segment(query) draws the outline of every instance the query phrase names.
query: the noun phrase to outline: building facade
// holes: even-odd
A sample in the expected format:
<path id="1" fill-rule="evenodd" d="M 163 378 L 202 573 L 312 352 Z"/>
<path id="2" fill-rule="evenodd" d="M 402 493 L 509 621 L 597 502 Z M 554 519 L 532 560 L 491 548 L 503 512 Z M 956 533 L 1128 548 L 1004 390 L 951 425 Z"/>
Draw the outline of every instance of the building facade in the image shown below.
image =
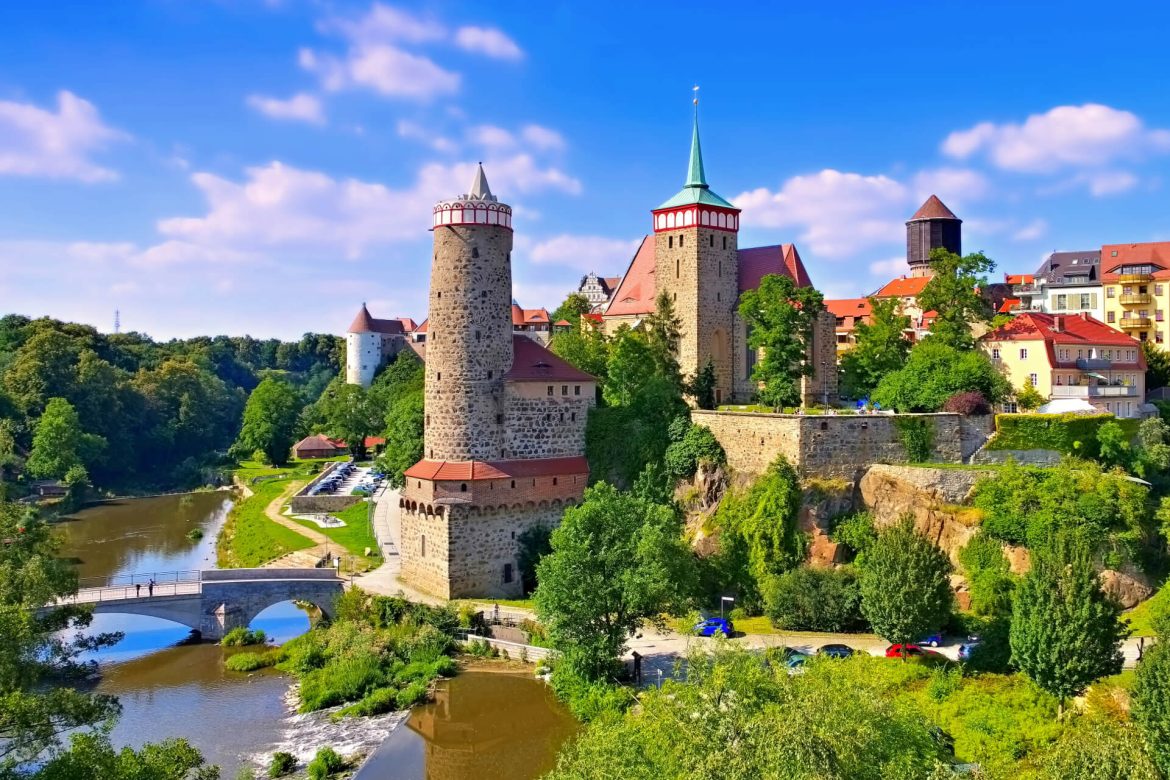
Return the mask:
<path id="1" fill-rule="evenodd" d="M 788 275 L 799 287 L 811 284 L 799 255 L 792 244 L 741 249 L 738 244 L 740 210 L 713 191 L 706 180 L 696 113 L 688 169 L 683 189 L 652 211 L 652 233 L 644 238 L 602 314 L 604 330 L 612 335 L 622 324 L 637 328 L 645 317 L 653 313 L 660 293 L 669 296 L 680 322 L 679 363 L 684 375 L 695 375 L 710 359 L 717 375 L 716 403 L 750 400 L 758 388 L 750 376 L 759 355 L 747 345 L 747 327 L 737 311 L 740 293 L 757 288 L 765 274 Z M 817 321 L 809 358 L 815 373 L 802 381 L 802 402 L 809 405 L 837 400 L 837 380 L 833 315 L 824 311 Z"/>
<path id="2" fill-rule="evenodd" d="M 1014 314 L 1031 311 L 1055 314 L 1087 314 L 1098 320 L 1106 320 L 1104 292 L 1100 272 L 1101 251 L 1095 250 L 1053 252 L 1044 261 L 1034 274 L 1006 274 L 1005 281 L 1011 288 L 1010 298 L 1004 302 L 1000 312 Z"/>
<path id="3" fill-rule="evenodd" d="M 621 277 L 602 277 L 592 272 L 582 278 L 576 292 L 587 299 L 595 311 L 602 311 L 616 288 L 621 281 Z"/>
<path id="4" fill-rule="evenodd" d="M 1029 381 L 1046 400 L 1078 399 L 1093 407 L 1120 417 L 1140 417 L 1145 403 L 1145 358 L 1140 343 L 1085 313 L 1066 315 L 1026 312 L 981 337 L 979 344 L 1016 390 L 1023 388 Z"/>
<path id="5" fill-rule="evenodd" d="M 371 316 L 364 302 L 346 333 L 346 364 L 345 368 L 346 382 L 368 388 L 379 368 L 391 360 L 411 341 L 416 326 L 411 318 L 377 319 Z"/>
<path id="6" fill-rule="evenodd" d="M 596 380 L 558 358 L 537 342 L 514 331 L 511 298 L 512 209 L 492 195 L 481 166 L 467 195 L 436 205 L 433 220 L 433 255 L 425 356 L 424 458 L 405 471 L 400 501 L 402 578 L 414 586 L 443 598 L 516 596 L 521 592 L 517 538 L 535 524 L 556 525 L 565 507 L 580 500 L 589 475 L 584 453 L 585 422 L 596 395 Z"/>
<path id="7" fill-rule="evenodd" d="M 1143 342 L 1151 342 L 1164 350 L 1170 338 L 1170 324 L 1167 320 L 1167 314 L 1170 310 L 1170 242 L 1150 242 L 1148 243 L 1104 245 L 1101 251 L 1102 278 L 1104 291 L 1105 322 Z"/>

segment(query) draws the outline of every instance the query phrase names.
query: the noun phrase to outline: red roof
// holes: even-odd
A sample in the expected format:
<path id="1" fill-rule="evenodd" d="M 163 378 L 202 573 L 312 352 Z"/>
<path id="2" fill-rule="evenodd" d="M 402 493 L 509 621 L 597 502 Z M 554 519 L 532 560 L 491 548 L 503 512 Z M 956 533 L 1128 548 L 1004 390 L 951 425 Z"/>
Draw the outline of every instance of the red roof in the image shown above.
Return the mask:
<path id="1" fill-rule="evenodd" d="M 512 305 L 512 322 L 513 326 L 518 326 L 530 324 L 548 323 L 550 319 L 549 314 L 546 309 L 542 308 L 536 309 L 525 309 L 514 303 Z"/>
<path id="2" fill-rule="evenodd" d="M 514 360 L 511 368 L 503 378 L 513 381 L 545 381 L 594 382 L 595 378 L 571 365 L 534 340 L 522 335 L 513 335 Z"/>
<path id="3" fill-rule="evenodd" d="M 927 276 L 909 277 L 903 276 L 889 282 L 871 296 L 876 298 L 907 297 L 916 297 L 922 292 L 931 277 Z"/>
<path id="4" fill-rule="evenodd" d="M 397 335 L 401 335 L 405 333 L 404 323 L 399 319 L 381 320 L 372 317 L 364 302 L 348 329 L 348 333 L 379 333 Z"/>
<path id="5" fill-rule="evenodd" d="M 412 478 L 436 481 L 454 481 L 536 477 L 581 474 L 588 474 L 588 463 L 586 457 L 569 457 L 541 459 L 494 461 L 439 461 L 423 459 L 406 470 L 404 476 Z"/>
<path id="6" fill-rule="evenodd" d="M 811 282 L 793 243 L 769 246 L 743 249 L 738 250 L 738 283 L 740 292 L 758 288 L 763 276 L 771 274 L 782 275 L 794 280 L 798 287 L 809 287 Z"/>
<path id="7" fill-rule="evenodd" d="M 560 327 L 571 327 L 571 323 L 564 319 L 562 319 L 553 324 Z"/>
<path id="8" fill-rule="evenodd" d="M 872 305 L 869 298 L 855 298 L 851 299 L 824 299 L 825 308 L 838 319 L 859 318 L 869 317 L 872 313 Z"/>
<path id="9" fill-rule="evenodd" d="M 415 330 L 416 333 L 426 333 L 428 329 L 429 318 L 424 320 L 422 324 L 418 326 Z"/>
<path id="10" fill-rule="evenodd" d="M 610 316 L 631 315 L 642 315 L 652 313 L 655 308 L 656 288 L 654 276 L 655 268 L 655 243 L 652 236 L 645 236 L 642 241 L 618 287 L 611 297 L 605 313 Z"/>
<path id="11" fill-rule="evenodd" d="M 413 319 L 408 317 L 397 318 L 402 325 L 404 330 L 409 333 L 417 330 L 417 325 Z"/>
<path id="12" fill-rule="evenodd" d="M 384 437 L 368 436 L 364 440 L 364 447 L 368 449 L 383 445 L 387 442 Z"/>
<path id="13" fill-rule="evenodd" d="M 935 195 L 932 194 L 924 203 L 912 217 L 910 221 L 934 219 L 941 219 L 958 220 L 957 216 Z"/>
<path id="14" fill-rule="evenodd" d="M 1119 267 L 1125 265 L 1150 264 L 1154 265 L 1154 277 L 1161 279 L 1170 278 L 1170 242 L 1148 242 L 1128 244 L 1103 245 L 1101 252 L 1101 265 L 1104 271 L 1102 280 L 1108 282 L 1116 282 Z"/>
<path id="15" fill-rule="evenodd" d="M 1010 313 L 1012 307 L 1020 304 L 1022 300 L 1013 298 L 1005 298 L 998 309 L 998 313 Z"/>
<path id="16" fill-rule="evenodd" d="M 1029 284 L 1034 283 L 1034 275 L 1030 274 L 1005 274 L 1005 283 L 1010 285 Z"/>
<path id="17" fill-rule="evenodd" d="M 613 277 L 603 277 L 602 280 L 607 288 L 612 291 L 622 281 L 622 277 L 618 276 Z"/>
<path id="18" fill-rule="evenodd" d="M 1141 355 L 1140 344 L 1137 340 L 1118 331 L 1085 313 L 1073 315 L 1057 315 L 1035 312 L 1025 312 L 996 329 L 984 335 L 981 340 L 990 341 L 1019 341 L 1040 340 L 1062 345 L 1102 345 L 1126 347 L 1139 347 L 1137 354 Z"/>
<path id="19" fill-rule="evenodd" d="M 306 437 L 294 445 L 294 450 L 309 449 L 309 450 L 328 449 L 334 450 L 345 449 L 346 445 L 342 442 L 335 440 L 329 438 L 323 434 L 315 434 Z"/>

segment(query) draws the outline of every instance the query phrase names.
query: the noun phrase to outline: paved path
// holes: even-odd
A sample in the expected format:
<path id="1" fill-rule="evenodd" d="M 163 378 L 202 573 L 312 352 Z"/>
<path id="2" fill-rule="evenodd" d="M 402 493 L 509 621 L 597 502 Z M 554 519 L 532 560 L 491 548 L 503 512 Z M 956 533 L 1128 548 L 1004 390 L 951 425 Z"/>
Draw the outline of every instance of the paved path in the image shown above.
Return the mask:
<path id="1" fill-rule="evenodd" d="M 368 592 L 384 595 L 396 595 L 400 593 L 410 600 L 435 605 L 446 604 L 445 600 L 420 591 L 400 580 L 401 562 L 399 552 L 400 533 L 399 492 L 391 487 L 383 487 L 371 497 L 375 504 L 373 519 L 375 535 L 379 542 L 384 563 L 377 569 L 354 577 L 354 584 Z"/>
<path id="2" fill-rule="evenodd" d="M 284 491 L 266 506 L 264 515 L 274 522 L 299 534 L 312 542 L 314 546 L 289 553 L 264 564 L 264 568 L 314 568 L 329 548 L 330 540 L 322 533 L 299 523 L 282 513 L 282 507 L 289 498 L 305 484 L 305 480 L 292 480 Z"/>

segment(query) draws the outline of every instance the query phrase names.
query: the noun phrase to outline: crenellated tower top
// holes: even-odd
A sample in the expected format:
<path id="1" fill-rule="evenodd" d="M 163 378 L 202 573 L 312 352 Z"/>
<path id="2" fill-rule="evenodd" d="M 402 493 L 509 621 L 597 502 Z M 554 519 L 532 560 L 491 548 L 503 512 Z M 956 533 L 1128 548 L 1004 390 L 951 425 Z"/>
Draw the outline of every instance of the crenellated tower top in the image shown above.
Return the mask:
<path id="1" fill-rule="evenodd" d="M 510 206 L 501 202 L 491 193 L 481 162 L 477 168 L 470 191 L 453 200 L 440 201 L 433 208 L 433 228 L 448 225 L 497 225 L 512 230 L 512 210 Z"/>

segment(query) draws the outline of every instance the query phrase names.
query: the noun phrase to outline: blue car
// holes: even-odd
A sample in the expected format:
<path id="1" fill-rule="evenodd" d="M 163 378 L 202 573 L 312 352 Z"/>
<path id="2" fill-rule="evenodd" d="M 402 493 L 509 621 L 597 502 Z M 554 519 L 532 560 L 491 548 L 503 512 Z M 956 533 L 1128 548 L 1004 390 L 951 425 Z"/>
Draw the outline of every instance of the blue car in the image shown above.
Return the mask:
<path id="1" fill-rule="evenodd" d="M 693 629 L 693 633 L 702 636 L 710 637 L 719 634 L 729 637 L 733 635 L 734 631 L 733 625 L 731 621 L 723 618 L 714 617 L 702 620 L 694 625 Z"/>
<path id="2" fill-rule="evenodd" d="M 916 643 L 921 646 L 928 646 L 932 648 L 936 648 L 943 644 L 943 638 L 941 634 L 936 633 L 925 636 Z"/>

